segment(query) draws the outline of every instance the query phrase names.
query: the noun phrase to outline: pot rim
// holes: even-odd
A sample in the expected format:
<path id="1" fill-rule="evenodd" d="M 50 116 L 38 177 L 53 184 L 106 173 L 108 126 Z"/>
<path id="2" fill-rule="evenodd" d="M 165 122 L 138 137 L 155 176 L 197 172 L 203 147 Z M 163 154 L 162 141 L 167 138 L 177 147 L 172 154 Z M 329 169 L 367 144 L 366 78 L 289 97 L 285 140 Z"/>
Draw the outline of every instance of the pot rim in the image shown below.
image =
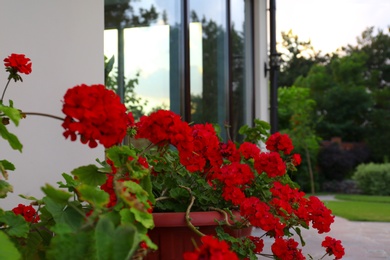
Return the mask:
<path id="1" fill-rule="evenodd" d="M 188 226 L 186 222 L 185 216 L 186 212 L 166 212 L 162 213 L 153 213 L 153 216 L 155 227 L 170 227 L 174 226 L 179 227 L 186 227 Z M 217 221 L 223 221 L 225 218 L 223 214 L 217 211 L 208 211 L 204 212 L 190 212 L 190 216 L 191 222 L 194 226 L 214 226 L 218 225 Z M 237 211 L 233 212 L 237 220 L 241 220 L 241 214 Z"/>

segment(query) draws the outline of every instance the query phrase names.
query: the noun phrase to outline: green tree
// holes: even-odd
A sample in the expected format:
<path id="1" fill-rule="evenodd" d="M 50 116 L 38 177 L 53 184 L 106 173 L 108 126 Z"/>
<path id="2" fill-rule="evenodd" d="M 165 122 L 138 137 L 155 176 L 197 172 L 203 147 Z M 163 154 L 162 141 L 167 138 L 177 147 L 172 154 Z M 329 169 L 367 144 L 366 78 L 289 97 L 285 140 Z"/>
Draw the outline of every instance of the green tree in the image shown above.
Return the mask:
<path id="1" fill-rule="evenodd" d="M 355 47 L 350 45 L 343 49 L 349 55 L 366 55 L 366 60 L 363 75 L 366 83 L 365 85 L 370 92 L 373 101 L 373 105 L 367 121 L 368 132 L 366 138 L 367 143 L 370 147 L 372 160 L 379 162 L 385 160 L 390 156 L 388 148 L 390 145 L 390 133 L 388 130 L 390 127 L 390 50 L 390 27 L 388 27 L 387 32 L 379 29 L 375 35 L 374 28 L 370 27 L 365 30 L 357 40 L 358 43 Z"/>
<path id="2" fill-rule="evenodd" d="M 310 90 L 306 88 L 292 86 L 290 87 L 283 87 L 278 89 L 278 98 L 279 106 L 278 113 L 282 123 L 280 126 L 283 126 L 281 132 L 288 133 L 293 142 L 295 147 L 294 151 L 302 155 L 302 164 L 298 171 L 298 175 L 291 177 L 294 179 L 300 184 L 302 189 L 309 191 L 314 194 L 318 184 L 316 185 L 318 175 L 314 171 L 314 167 L 316 164 L 316 160 L 319 149 L 319 138 L 316 134 L 315 129 L 316 120 L 315 122 L 313 115 L 315 111 L 316 103 L 310 96 Z"/>
<path id="3" fill-rule="evenodd" d="M 281 54 L 280 60 L 281 60 L 279 77 L 278 80 L 278 86 L 292 86 L 297 78 L 301 76 L 305 77 L 308 73 L 313 65 L 327 61 L 330 56 L 324 56 L 319 52 L 315 51 L 310 41 L 300 41 L 297 35 L 293 34 L 292 30 L 287 32 L 282 32 L 282 42 L 278 46 L 278 50 Z"/>
<path id="4" fill-rule="evenodd" d="M 364 140 L 367 134 L 367 122 L 372 104 L 371 96 L 366 86 L 366 82 L 364 76 L 364 68 L 367 56 L 361 53 L 357 53 L 342 57 L 335 55 L 326 65 L 318 64 L 311 69 L 306 77 L 301 77 L 296 80 L 296 85 L 310 89 L 311 95 L 317 104 L 316 110 L 319 121 L 316 127 L 317 134 L 325 139 L 329 139 L 335 136 L 341 137 L 344 141 L 360 141 Z"/>

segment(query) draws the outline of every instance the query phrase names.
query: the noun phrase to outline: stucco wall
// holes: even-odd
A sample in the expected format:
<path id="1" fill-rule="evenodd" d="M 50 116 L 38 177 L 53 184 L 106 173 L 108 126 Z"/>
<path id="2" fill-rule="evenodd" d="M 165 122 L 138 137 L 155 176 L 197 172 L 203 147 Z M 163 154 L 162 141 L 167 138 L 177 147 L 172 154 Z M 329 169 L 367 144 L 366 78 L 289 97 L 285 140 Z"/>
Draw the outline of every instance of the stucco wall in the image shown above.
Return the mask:
<path id="1" fill-rule="evenodd" d="M 62 98 L 67 89 L 81 83 L 91 84 L 104 82 L 103 68 L 103 31 L 104 27 L 103 0 L 36 0 L 32 1 L 22 0 L 2 0 L 0 4 L 0 55 L 1 61 L 11 53 L 23 53 L 32 60 L 32 74 L 23 76 L 24 83 L 11 83 L 4 100 L 12 99 L 17 107 L 27 112 L 43 112 L 61 116 Z M 103 159 L 103 151 L 101 147 L 92 149 L 79 143 L 63 139 L 61 121 L 48 118 L 34 116 L 30 116 L 22 120 L 18 128 L 11 127 L 10 131 L 16 134 L 24 145 L 22 153 L 10 149 L 5 141 L 0 138 L 0 159 L 6 159 L 14 163 L 17 171 L 11 172 L 9 180 L 14 187 L 14 193 L 4 200 L 0 200 L 0 207 L 8 209 L 21 202 L 26 202 L 16 195 L 20 194 L 41 197 L 40 187 L 45 183 L 55 184 L 62 179 L 61 174 L 65 172 L 69 173 L 73 168 L 90 163 L 95 163 L 95 158 Z M 6 82 L 6 74 L 4 69 L 0 69 L 0 87 L 1 92 Z"/>

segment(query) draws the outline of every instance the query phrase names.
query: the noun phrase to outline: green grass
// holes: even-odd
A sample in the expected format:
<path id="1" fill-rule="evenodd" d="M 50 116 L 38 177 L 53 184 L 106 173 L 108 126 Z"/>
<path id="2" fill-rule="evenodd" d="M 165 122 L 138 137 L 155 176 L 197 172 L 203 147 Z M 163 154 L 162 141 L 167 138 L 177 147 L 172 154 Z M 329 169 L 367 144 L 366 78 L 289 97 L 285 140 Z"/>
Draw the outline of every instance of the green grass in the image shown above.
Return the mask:
<path id="1" fill-rule="evenodd" d="M 363 221 L 386 222 L 390 222 L 390 196 L 374 196 L 352 195 L 336 195 L 336 199 L 341 201 L 326 201 L 324 202 L 327 207 L 331 209 L 334 215 L 345 218 L 352 221 Z"/>
<path id="2" fill-rule="evenodd" d="M 356 201 L 369 202 L 386 203 L 390 203 L 390 196 L 380 196 L 362 195 L 356 195 L 342 194 L 338 194 L 334 196 L 336 197 L 334 198 L 341 200 Z"/>

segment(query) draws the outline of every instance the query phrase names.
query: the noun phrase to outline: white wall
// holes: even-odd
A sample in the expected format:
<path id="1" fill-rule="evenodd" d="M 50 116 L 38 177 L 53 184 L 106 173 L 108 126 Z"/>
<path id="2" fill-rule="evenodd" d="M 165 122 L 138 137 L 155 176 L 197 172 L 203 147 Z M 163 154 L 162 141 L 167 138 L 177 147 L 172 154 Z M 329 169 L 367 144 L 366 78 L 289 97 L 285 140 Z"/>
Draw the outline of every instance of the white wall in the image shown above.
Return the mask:
<path id="1" fill-rule="evenodd" d="M 0 57 L 1 61 L 11 53 L 23 53 L 32 60 L 32 74 L 28 75 L 22 74 L 23 83 L 11 83 L 4 100 L 12 99 L 17 107 L 27 112 L 42 112 L 54 114 L 62 117 L 62 98 L 67 89 L 81 83 L 91 84 L 104 82 L 103 45 L 104 15 L 104 0 L 0 0 Z M 22 120 L 18 128 L 9 128 L 12 132 L 16 134 L 24 145 L 22 154 L 9 148 L 4 140 L 0 138 L 0 159 L 6 159 L 14 163 L 17 169 L 13 172 L 9 172 L 10 176 L 9 181 L 14 187 L 14 193 L 10 195 L 4 200 L 0 200 L 0 207 L 9 209 L 24 201 L 16 195 L 21 194 L 41 197 L 40 187 L 47 183 L 55 184 L 62 179 L 61 174 L 65 172 L 69 173 L 73 168 L 95 162 L 95 158 L 104 159 L 103 147 L 92 149 L 78 142 L 63 139 L 61 121 L 35 116 L 30 116 Z M 6 83 L 6 75 L 2 61 L 0 67 L 0 87 L 1 93 Z"/>

